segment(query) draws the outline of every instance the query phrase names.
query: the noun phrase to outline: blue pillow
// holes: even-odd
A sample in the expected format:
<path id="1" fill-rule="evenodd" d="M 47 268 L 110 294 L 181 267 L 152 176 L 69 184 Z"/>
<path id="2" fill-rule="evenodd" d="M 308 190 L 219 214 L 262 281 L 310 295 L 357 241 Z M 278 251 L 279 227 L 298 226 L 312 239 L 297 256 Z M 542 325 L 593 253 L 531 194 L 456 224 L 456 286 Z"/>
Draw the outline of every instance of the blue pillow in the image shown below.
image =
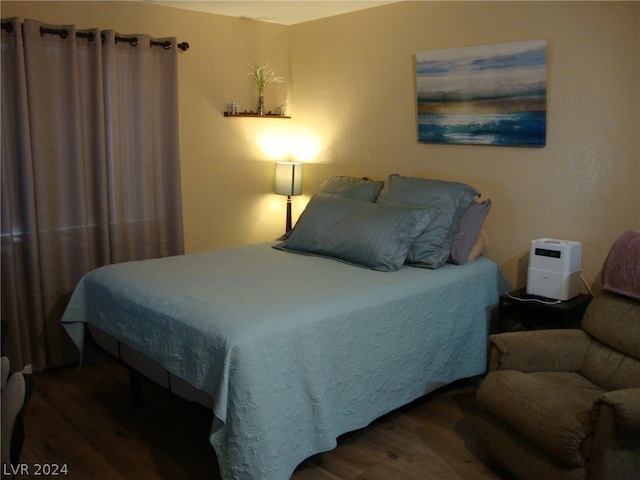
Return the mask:
<path id="1" fill-rule="evenodd" d="M 332 194 L 340 195 L 347 198 L 373 203 L 378 196 L 384 184 L 382 181 L 375 181 L 365 177 L 361 178 L 345 176 L 331 176 L 320 185 L 315 193 Z M 286 240 L 291 234 L 292 230 L 277 238 L 278 241 Z"/>
<path id="2" fill-rule="evenodd" d="M 460 219 L 475 196 L 480 196 L 479 192 L 472 187 L 462 183 L 412 177 L 406 177 L 394 174 L 389 177 L 376 202 L 386 205 L 398 205 L 418 207 L 430 207 L 438 211 L 437 215 L 421 235 L 417 238 L 408 255 L 406 262 L 415 266 L 430 268 L 437 268 L 448 260 L 453 237 L 457 232 Z"/>
<path id="3" fill-rule="evenodd" d="M 380 181 L 374 181 L 370 179 L 345 176 L 331 176 L 320 185 L 315 193 L 336 194 L 355 200 L 359 200 L 369 202 L 374 202 L 378 196 L 383 187 L 384 183 Z"/>
<path id="4" fill-rule="evenodd" d="M 405 262 L 409 249 L 418 235 L 424 231 L 434 215 L 433 211 L 429 209 L 377 204 L 349 199 L 338 195 L 316 194 L 312 198 L 302 214 L 288 239 L 275 247 L 283 250 L 333 258 L 352 264 L 380 271 L 394 271 L 399 269 Z"/>

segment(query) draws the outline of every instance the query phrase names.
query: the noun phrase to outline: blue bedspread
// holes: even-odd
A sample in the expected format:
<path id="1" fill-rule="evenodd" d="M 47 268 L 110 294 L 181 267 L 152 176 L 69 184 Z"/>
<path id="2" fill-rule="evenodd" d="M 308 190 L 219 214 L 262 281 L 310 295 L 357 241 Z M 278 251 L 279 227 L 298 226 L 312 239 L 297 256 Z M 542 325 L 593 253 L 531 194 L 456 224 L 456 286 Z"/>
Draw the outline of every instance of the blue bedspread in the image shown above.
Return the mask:
<path id="1" fill-rule="evenodd" d="M 217 453 L 223 479 L 288 479 L 298 464 L 309 456 L 334 448 L 339 435 L 365 426 L 378 417 L 456 379 L 485 372 L 488 307 L 496 304 L 505 284 L 497 264 L 483 258 L 462 266 L 446 265 L 436 270 L 402 267 L 399 272 L 381 273 L 327 259 L 282 252 L 262 244 L 154 260 L 126 263 L 99 268 L 86 275 L 77 286 L 62 321 L 81 351 L 84 339 L 84 323 L 90 323 L 160 363 L 166 369 L 212 396 L 214 417 L 210 440 Z"/>

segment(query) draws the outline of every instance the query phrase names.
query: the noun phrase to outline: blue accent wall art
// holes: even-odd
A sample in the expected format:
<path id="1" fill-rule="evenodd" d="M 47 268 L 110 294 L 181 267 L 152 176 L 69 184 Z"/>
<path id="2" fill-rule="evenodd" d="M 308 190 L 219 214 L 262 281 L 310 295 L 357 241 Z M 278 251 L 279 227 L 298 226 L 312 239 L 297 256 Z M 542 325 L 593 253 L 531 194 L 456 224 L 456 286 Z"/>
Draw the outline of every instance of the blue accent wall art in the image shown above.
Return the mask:
<path id="1" fill-rule="evenodd" d="M 417 116 L 418 130 L 418 142 L 423 143 L 491 145 L 497 146 L 544 147 L 546 142 L 546 95 L 547 45 L 546 40 L 531 41 L 417 52 L 416 57 Z"/>

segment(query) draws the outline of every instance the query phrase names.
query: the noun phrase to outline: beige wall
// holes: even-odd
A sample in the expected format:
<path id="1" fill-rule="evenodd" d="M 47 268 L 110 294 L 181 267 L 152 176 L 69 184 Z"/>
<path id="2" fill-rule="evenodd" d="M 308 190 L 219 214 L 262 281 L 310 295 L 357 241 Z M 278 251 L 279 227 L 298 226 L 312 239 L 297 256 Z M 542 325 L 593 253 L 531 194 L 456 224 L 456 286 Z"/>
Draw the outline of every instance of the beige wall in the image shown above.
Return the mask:
<path id="1" fill-rule="evenodd" d="M 494 203 L 486 223 L 490 240 L 488 256 L 501 264 L 513 284 L 525 285 L 529 241 L 543 236 L 583 242 L 583 274 L 590 283 L 595 279 L 612 241 L 627 228 L 640 228 L 639 54 L 640 4 L 609 2 L 405 2 L 294 26 L 291 30 L 292 99 L 295 117 L 322 137 L 325 143 L 315 165 L 307 167 L 308 191 L 329 174 L 366 175 L 381 179 L 391 172 L 462 181 L 473 185 Z M 548 100 L 547 145 L 542 149 L 418 144 L 416 140 L 414 56 L 417 51 L 528 40 L 546 39 L 548 43 Z"/>
<path id="2" fill-rule="evenodd" d="M 611 243 L 624 229 L 640 227 L 640 84 L 640 4 L 631 2 L 405 2 L 289 27 L 174 9 L 152 4 L 121 2 L 1 2 L 2 17 L 17 16 L 58 24 L 73 23 L 80 27 L 112 28 L 121 33 L 143 32 L 157 37 L 174 36 L 191 44 L 190 52 L 180 53 L 180 138 L 186 249 L 191 252 L 232 245 L 272 240 L 284 229 L 284 199 L 272 194 L 273 160 L 290 155 L 305 160 L 305 193 L 309 194 L 330 174 L 366 175 L 382 179 L 392 172 L 463 181 L 476 186 L 495 205 L 486 222 L 491 244 L 487 255 L 501 264 L 513 284 L 523 285 L 529 240 L 544 236 L 583 241 L 583 274 L 592 283 Z M 423 50 L 537 39 L 548 40 L 548 119 L 547 146 L 541 149 L 423 145 L 416 142 L 413 55 Z M 288 82 L 265 91 L 268 110 L 287 100 L 293 119 L 226 119 L 221 115 L 231 98 L 250 110 L 257 99 L 246 67 L 251 62 L 270 63 Z M 294 198 L 294 216 L 300 213 L 308 197 Z"/>

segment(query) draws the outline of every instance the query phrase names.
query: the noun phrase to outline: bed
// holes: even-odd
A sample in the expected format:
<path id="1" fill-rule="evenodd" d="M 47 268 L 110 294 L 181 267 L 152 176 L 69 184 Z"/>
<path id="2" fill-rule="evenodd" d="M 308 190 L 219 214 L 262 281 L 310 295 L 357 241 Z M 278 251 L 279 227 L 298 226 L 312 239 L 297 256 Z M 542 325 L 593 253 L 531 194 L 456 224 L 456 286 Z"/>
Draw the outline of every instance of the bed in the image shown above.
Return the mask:
<path id="1" fill-rule="evenodd" d="M 354 239 L 327 247 L 327 238 L 320 242 L 325 250 L 296 250 L 300 243 L 313 243 L 306 226 L 317 232 L 319 227 L 309 206 L 290 235 L 280 244 L 269 243 L 220 249 L 202 253 L 105 266 L 88 273 L 77 286 L 63 318 L 63 324 L 82 353 L 89 328 L 101 338 L 103 347 L 140 366 L 147 360 L 168 372 L 174 383 L 200 395 L 198 400 L 214 409 L 209 439 L 217 454 L 223 479 L 288 479 L 299 464 L 312 455 L 335 448 L 338 435 L 364 427 L 378 417 L 455 380 L 479 375 L 486 371 L 486 343 L 489 313 L 507 286 L 497 264 L 483 257 L 460 264 L 444 263 L 435 268 L 416 268 L 405 263 L 409 250 L 437 214 L 431 206 L 428 214 L 413 214 L 426 209 L 405 206 L 413 228 L 399 227 L 398 210 L 387 209 L 392 226 L 381 243 L 386 253 L 375 250 L 374 256 L 387 257 L 381 266 L 361 265 L 361 260 L 334 252 L 353 249 Z M 344 202 L 340 195 L 316 193 L 333 215 Z M 389 233 L 401 231 L 405 246 L 389 248 Z M 335 242 L 341 227 L 333 225 L 328 243 Z M 403 259 L 389 267 L 390 255 Z M 352 217 L 347 224 L 360 225 Z"/>

